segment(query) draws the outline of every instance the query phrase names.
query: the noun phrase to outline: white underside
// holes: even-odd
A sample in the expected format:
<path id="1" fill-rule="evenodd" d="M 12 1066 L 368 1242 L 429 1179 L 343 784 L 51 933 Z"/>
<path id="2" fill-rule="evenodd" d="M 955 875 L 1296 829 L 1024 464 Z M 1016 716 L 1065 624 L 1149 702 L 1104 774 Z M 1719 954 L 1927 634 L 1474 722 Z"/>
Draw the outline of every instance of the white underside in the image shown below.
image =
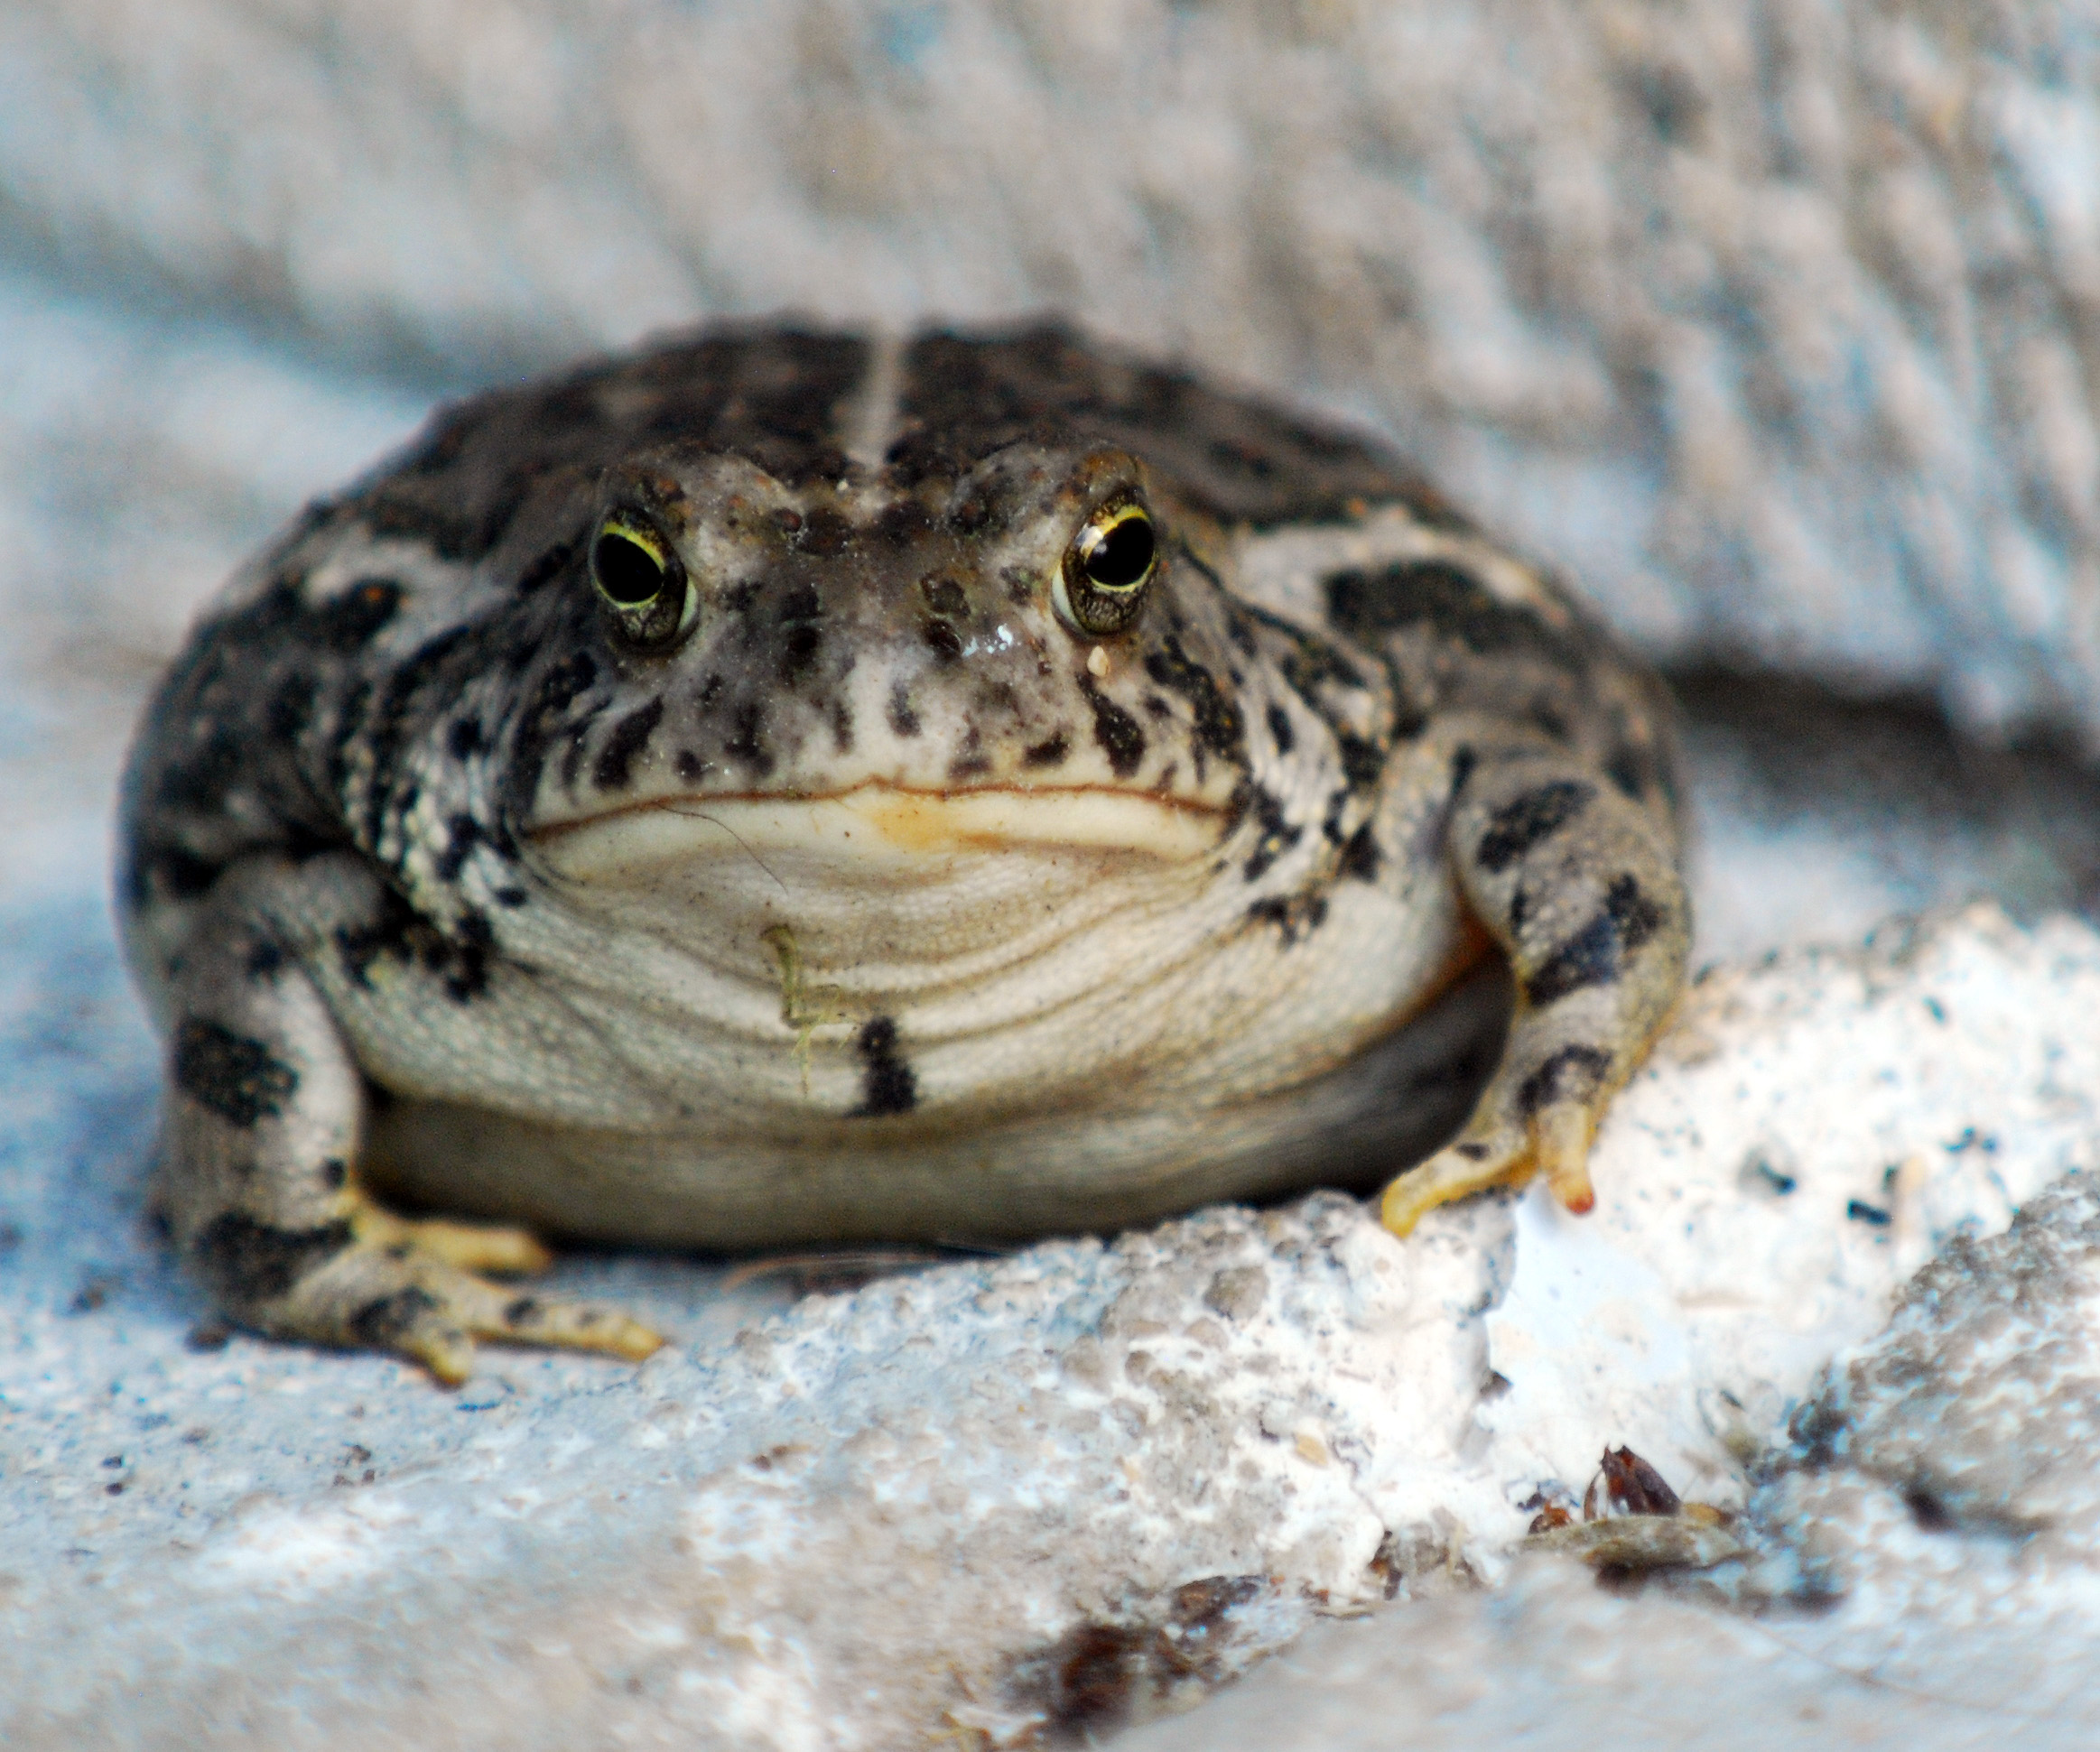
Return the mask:
<path id="1" fill-rule="evenodd" d="M 525 866 L 538 899 L 511 913 L 469 1031 L 410 973 L 376 963 L 368 987 L 344 979 L 327 993 L 368 1072 L 399 1098 L 375 1115 L 369 1157 L 376 1184 L 410 1199 L 579 1235 L 720 1247 L 878 1235 L 1001 1237 L 1136 1221 L 1194 1202 L 1395 1172 L 1454 1119 L 1452 1077 L 1415 1085 L 1425 1061 L 1449 1061 L 1448 1041 L 1422 1015 L 1476 951 L 1442 867 L 1392 860 L 1379 884 L 1343 879 L 1324 888 L 1324 920 L 1290 932 L 1255 912 L 1243 850 L 1222 846 L 1222 818 L 1140 795 L 1087 791 L 918 793 L 868 785 L 839 796 L 643 807 L 536 834 Z M 910 1083 L 909 1101 L 885 1107 L 869 1034 L 878 1022 Z M 1393 793 L 1388 843 L 1408 844 L 1426 786 Z"/>

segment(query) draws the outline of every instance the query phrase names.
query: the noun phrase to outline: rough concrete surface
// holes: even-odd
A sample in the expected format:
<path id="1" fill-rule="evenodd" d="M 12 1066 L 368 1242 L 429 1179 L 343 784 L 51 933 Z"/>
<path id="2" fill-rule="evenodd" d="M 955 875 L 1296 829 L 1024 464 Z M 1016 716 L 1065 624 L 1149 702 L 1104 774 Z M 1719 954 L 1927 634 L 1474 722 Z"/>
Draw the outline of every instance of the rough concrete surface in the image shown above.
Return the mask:
<path id="1" fill-rule="evenodd" d="M 1983 908 L 1853 954 L 1804 953 L 1708 976 L 1600 1139 L 1598 1214 L 1577 1223 L 1537 1193 L 1440 1213 L 1404 1245 L 1333 1194 L 1267 1214 L 1225 1208 L 1112 1242 L 1068 1241 L 806 1299 L 759 1322 L 704 1269 L 663 1261 L 572 1261 L 564 1280 L 626 1299 L 680 1341 L 642 1369 L 500 1352 L 465 1394 L 446 1396 L 394 1362 L 184 1337 L 204 1312 L 137 1230 L 133 1184 L 149 1072 L 109 969 L 61 961 L 11 994 L 10 1275 L 0 1378 L 6 1418 L 0 1738 L 11 1746 L 562 1746 L 891 1747 L 963 1730 L 994 1745 L 1174 1707 L 1329 1614 L 1501 1579 L 1539 1497 L 1573 1501 L 1607 1443 L 1631 1443 L 1682 1492 L 1771 1525 L 1741 1591 L 1775 1614 L 1847 1599 L 1864 1630 L 2043 1606 L 2083 1629 L 2092 1606 L 2080 1543 L 2043 1580 L 1937 1560 L 1907 1501 L 1902 1412 L 1866 1404 L 1901 1367 L 1859 1361 L 1810 1432 L 1881 1493 L 1904 1522 L 1884 1534 L 1827 1468 L 1775 1486 L 1758 1469 L 1829 1355 L 1881 1330 L 1904 1279 L 1950 1239 L 1948 1274 L 1970 1271 L 2016 1205 L 2093 1154 L 2100 1131 L 2100 937 L 2066 920 L 2025 932 Z M 1929 1488 L 1938 1517 L 2006 1546 L 2040 1484 Z M 2026 1470 L 2045 1480 L 2089 1412 L 2029 1416 Z M 1479 1639 L 1564 1581 L 1438 1619 L 1444 1637 Z M 1689 1651 L 1721 1662 L 1751 1631 L 1693 1618 Z M 1947 1393 L 1988 1400 L 1966 1339 Z M 2058 1664 L 2067 1707 L 2100 1709 L 2082 1666 Z M 1886 1346 L 1947 1300 L 1924 1279 Z M 69 1058 L 98 1070 L 54 1095 Z"/>
<path id="2" fill-rule="evenodd" d="M 2090 1 L 1829 0 L 629 0 L 582 13 L 552 0 L 393 0 L 344 8 L 296 0 L 8 0 L 0 6 L 0 259 L 124 301 L 219 311 L 347 366 L 478 381 L 705 313 L 791 307 L 826 319 L 996 318 L 1055 307 L 1131 340 L 1371 419 L 1395 435 L 1466 502 L 1586 579 L 1620 623 L 1665 655 L 1748 658 L 1829 678 L 1933 689 L 1975 724 L 2058 723 L 2100 736 L 2100 13 Z"/>
<path id="3" fill-rule="evenodd" d="M 1744 1521 L 1765 1543 L 1761 1559 L 1704 1584 L 1753 1610 L 1718 1616 L 1678 1589 L 1612 1595 L 1566 1563 L 1531 1558 L 1501 1592 L 1318 1627 L 1231 1693 L 1228 1729 L 1203 1712 L 1129 1736 L 1128 1752 L 1174 1752 L 1233 1743 L 1278 1752 L 1345 1752 L 1385 1747 L 1575 1748 L 1626 1743 L 1752 1749 L 1789 1745 L 1899 1746 L 1930 1752 L 1995 1745 L 2087 1747 L 2100 1735 L 2100 1485 L 2092 1459 L 2100 1378 L 2100 1184 L 2082 1172 L 2034 1199 L 2006 1235 L 1960 1238 L 1903 1290 L 1899 1314 L 1882 1336 L 1844 1354 L 1794 1421 L 1794 1441 L 1768 1458 Z"/>

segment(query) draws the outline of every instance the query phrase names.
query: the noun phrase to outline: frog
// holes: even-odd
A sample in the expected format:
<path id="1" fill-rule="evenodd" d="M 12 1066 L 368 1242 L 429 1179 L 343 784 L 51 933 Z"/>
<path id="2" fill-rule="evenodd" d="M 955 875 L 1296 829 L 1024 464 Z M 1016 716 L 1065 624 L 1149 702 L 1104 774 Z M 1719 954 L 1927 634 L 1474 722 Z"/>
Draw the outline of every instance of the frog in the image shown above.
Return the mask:
<path id="1" fill-rule="evenodd" d="M 646 1358 L 663 1337 L 622 1310 L 522 1284 L 564 1242 L 697 1253 L 1113 1232 L 1220 1200 L 1268 1200 L 1323 1183 L 1373 1191 L 1395 1235 L 1446 1201 L 1540 1176 L 1570 1211 L 1591 1207 L 1590 1141 L 1680 994 L 1690 936 L 1668 689 L 1554 574 L 1500 544 L 1376 436 L 1047 321 L 885 333 L 753 320 L 705 325 L 449 404 L 362 480 L 312 503 L 209 602 L 143 715 L 124 777 L 116 901 L 127 957 L 165 1047 L 166 1083 L 150 1208 L 221 1318 L 265 1337 L 393 1355 L 456 1386 L 488 1341 Z M 1500 979 L 1491 1026 L 1444 1023 L 1460 995 Z"/>

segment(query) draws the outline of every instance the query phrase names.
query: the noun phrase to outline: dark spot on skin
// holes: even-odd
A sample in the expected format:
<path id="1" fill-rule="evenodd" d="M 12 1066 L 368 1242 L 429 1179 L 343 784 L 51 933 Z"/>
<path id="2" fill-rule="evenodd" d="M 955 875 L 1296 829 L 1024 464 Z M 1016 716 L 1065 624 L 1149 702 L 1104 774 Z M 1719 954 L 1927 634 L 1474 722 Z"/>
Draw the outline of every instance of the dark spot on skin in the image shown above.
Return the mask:
<path id="1" fill-rule="evenodd" d="M 1157 718 L 1163 719 L 1172 718 L 1173 709 L 1163 696 L 1156 693 L 1148 693 L 1141 703 L 1148 715 Z"/>
<path id="2" fill-rule="evenodd" d="M 992 763 L 982 752 L 982 736 L 979 728 L 973 721 L 965 724 L 964 739 L 949 770 L 951 778 L 965 779 L 980 775 L 992 770 Z"/>
<path id="3" fill-rule="evenodd" d="M 1137 772 L 1147 750 L 1147 738 L 1136 718 L 1101 692 L 1091 675 L 1083 669 L 1079 673 L 1079 684 L 1094 715 L 1094 738 L 1108 758 L 1112 771 L 1118 778 L 1127 778 Z"/>
<path id="4" fill-rule="evenodd" d="M 1529 1119 L 1547 1107 L 1586 1100 L 1601 1085 L 1611 1068 L 1611 1054 L 1595 1047 L 1571 1045 L 1557 1050 L 1542 1061 L 1519 1089 L 1517 1101 L 1519 1117 Z"/>
<path id="5" fill-rule="evenodd" d="M 969 600 L 961 585 L 948 576 L 934 575 L 922 579 L 920 588 L 931 612 L 935 616 L 952 620 L 964 619 L 969 614 Z"/>
<path id="6" fill-rule="evenodd" d="M 1331 793 L 1321 826 L 1322 835 L 1332 844 L 1340 847 L 1346 837 L 1343 831 L 1343 824 L 1351 795 L 1350 790 L 1346 787 Z"/>
<path id="7" fill-rule="evenodd" d="M 1160 649 L 1147 654 L 1145 670 L 1156 683 L 1185 697 L 1192 707 L 1195 736 L 1200 746 L 1226 760 L 1239 759 L 1243 753 L 1244 726 L 1239 709 L 1207 670 L 1186 656 L 1178 638 L 1169 635 Z"/>
<path id="8" fill-rule="evenodd" d="M 898 1051 L 897 1023 L 890 1017 L 878 1016 L 866 1023 L 858 1033 L 855 1043 L 864 1063 L 864 1090 L 862 1105 L 855 1112 L 862 1117 L 879 1117 L 910 1112 L 918 1099 L 915 1076 Z"/>
<path id="9" fill-rule="evenodd" d="M 445 678 L 446 670 L 475 662 L 470 641 L 479 628 L 460 624 L 432 637 L 390 672 L 384 691 L 363 733 L 371 777 L 365 801 L 362 839 L 367 846 L 377 844 L 389 814 L 399 816 L 411 806 L 396 794 L 395 784 L 402 746 L 409 729 L 413 707 L 428 686 L 456 693 L 460 677 Z"/>
<path id="10" fill-rule="evenodd" d="M 814 585 L 805 582 L 791 587 L 784 596 L 780 606 L 779 619 L 785 625 L 821 619 L 822 612 L 821 598 Z"/>
<path id="11" fill-rule="evenodd" d="M 1486 1159 L 1491 1153 L 1491 1146 L 1481 1143 L 1460 1143 L 1453 1146 L 1454 1152 L 1469 1160 L 1477 1162 Z"/>
<path id="12" fill-rule="evenodd" d="M 220 1301 L 235 1306 L 247 1306 L 281 1297 L 302 1277 L 352 1243 L 352 1228 L 346 1220 L 306 1229 L 287 1229 L 259 1222 L 244 1213 L 230 1212 L 215 1219 L 197 1237 L 190 1251 L 206 1283 Z"/>
<path id="13" fill-rule="evenodd" d="M 1604 774 L 1617 790 L 1630 800 L 1639 802 L 1643 798 L 1654 775 L 1655 762 L 1648 750 L 1629 745 L 1617 748 L 1604 765 Z"/>
<path id="14" fill-rule="evenodd" d="M 891 686 L 887 715 L 891 728 L 901 738 L 915 737 L 921 731 L 921 722 L 909 702 L 907 684 L 900 680 Z"/>
<path id="15" fill-rule="evenodd" d="M 1426 623 L 1436 633 L 1477 654 L 1520 651 L 1565 670 L 1576 663 L 1574 641 L 1548 627 L 1531 608 L 1502 602 L 1467 571 L 1445 561 L 1398 562 L 1378 571 L 1352 570 L 1333 575 L 1324 582 L 1330 616 L 1336 627 L 1362 644 L 1376 644 L 1384 635 Z"/>
<path id="16" fill-rule="evenodd" d="M 660 694 L 618 720 L 595 762 L 592 776 L 596 787 L 602 791 L 624 789 L 630 782 L 632 764 L 646 746 L 664 715 L 664 701 Z"/>
<path id="17" fill-rule="evenodd" d="M 1260 837 L 1242 869 L 1245 879 L 1251 882 L 1261 877 L 1283 854 L 1300 840 L 1303 830 L 1287 820 L 1280 801 L 1260 786 L 1252 787 L 1248 805 L 1260 830 Z"/>
<path id="18" fill-rule="evenodd" d="M 1070 750 L 1069 741 L 1064 732 L 1059 731 L 1048 738 L 1026 749 L 1023 755 L 1023 765 L 1032 769 L 1060 765 L 1068 756 Z"/>
<path id="19" fill-rule="evenodd" d="M 842 755 L 852 751 L 855 741 L 853 718 L 850 703 L 841 695 L 833 700 L 830 715 L 830 720 L 835 751 Z"/>
<path id="20" fill-rule="evenodd" d="M 187 758 L 170 765 L 162 776 L 156 790 L 157 799 L 166 809 L 209 813 L 218 810 L 227 792 L 238 783 L 246 769 L 246 758 L 241 742 L 232 729 L 223 725 L 214 725 L 201 745 Z"/>
<path id="21" fill-rule="evenodd" d="M 725 752 L 733 759 L 750 769 L 757 775 L 762 777 L 773 771 L 775 760 L 765 741 L 763 709 L 758 704 L 744 705 L 737 713 L 733 733 L 724 743 Z"/>
<path id="22" fill-rule="evenodd" d="M 1886 1227 L 1891 1225 L 1892 1219 L 1891 1211 L 1855 1198 L 1848 1200 L 1846 1211 L 1848 1220 L 1863 1222 L 1872 1227 Z"/>
<path id="23" fill-rule="evenodd" d="M 467 1003 L 486 990 L 489 946 L 494 933 L 486 913 L 469 909 L 450 937 L 416 912 L 397 894 L 389 889 L 382 893 L 376 914 L 365 924 L 339 927 L 334 937 L 345 976 L 360 987 L 369 988 L 371 967 L 383 957 L 445 975 L 445 990 L 457 1002 Z"/>
<path id="24" fill-rule="evenodd" d="M 1527 711 L 1526 718 L 1551 739 L 1566 743 L 1570 733 L 1566 718 L 1551 706 L 1536 701 Z"/>
<path id="25" fill-rule="evenodd" d="M 274 942 L 260 941 L 251 950 L 244 965 L 246 974 L 250 979 L 264 980 L 273 978 L 284 964 L 285 955 L 281 947 Z"/>
<path id="26" fill-rule="evenodd" d="M 445 848 L 435 862 L 435 871 L 440 880 L 447 884 L 455 882 L 472 852 L 482 838 L 479 824 L 470 815 L 462 812 L 452 814 L 447 824 L 448 839 Z"/>
<path id="27" fill-rule="evenodd" d="M 495 891 L 492 897 L 497 904 L 507 909 L 521 908 L 529 903 L 529 894 L 522 888 L 507 886 Z"/>
<path id="28" fill-rule="evenodd" d="M 681 749 L 676 754 L 674 760 L 674 769 L 681 781 L 690 783 L 697 782 L 705 769 L 703 764 L 696 754 L 690 750 Z"/>
<path id="29" fill-rule="evenodd" d="M 516 1298 L 506 1306 L 503 1316 L 506 1324 L 516 1327 L 534 1319 L 541 1312 L 541 1304 L 536 1298 L 526 1295 Z"/>
<path id="30" fill-rule="evenodd" d="M 348 1164 L 341 1158 L 330 1157 L 324 1160 L 321 1165 L 319 1174 L 323 1185 L 330 1190 L 339 1190 L 348 1181 Z"/>
<path id="31" fill-rule="evenodd" d="M 1605 911 L 1616 924 L 1622 950 L 1631 952 L 1648 941 L 1663 924 L 1667 915 L 1663 908 L 1642 891 L 1636 878 L 1628 873 L 1614 877 L 1607 890 Z"/>
<path id="32" fill-rule="evenodd" d="M 1288 755 L 1295 745 L 1295 734 L 1288 714 L 1281 705 L 1272 703 L 1268 709 L 1267 718 L 1272 740 L 1278 753 Z"/>
<path id="33" fill-rule="evenodd" d="M 1001 577 L 1009 599 L 1018 605 L 1027 605 L 1034 599 L 1036 588 L 1036 581 L 1030 574 L 1022 569 L 1008 567 L 1002 570 Z"/>
<path id="34" fill-rule="evenodd" d="M 450 952 L 442 965 L 448 969 L 445 985 L 447 995 L 456 1003 L 468 1004 L 487 991 L 488 954 L 494 931 L 486 913 L 469 910 L 459 921 L 452 941 L 440 941 Z"/>
<path id="35" fill-rule="evenodd" d="M 547 549 L 527 564 L 520 573 L 516 588 L 520 596 L 532 594 L 557 577 L 567 565 L 574 551 L 571 543 L 560 542 Z"/>
<path id="36" fill-rule="evenodd" d="M 1327 917 L 1328 904 L 1324 895 L 1267 896 L 1250 904 L 1248 918 L 1278 926 L 1286 947 L 1295 946 L 1299 940 L 1318 928 Z"/>
<path id="37" fill-rule="evenodd" d="M 723 592 L 721 601 L 729 611 L 739 614 L 747 613 L 757 601 L 759 592 L 759 585 L 756 580 L 747 579 L 739 582 Z"/>
<path id="38" fill-rule="evenodd" d="M 725 684 L 723 677 L 719 673 L 711 673 L 704 681 L 698 697 L 698 705 L 702 711 L 710 709 L 720 696 Z"/>
<path id="39" fill-rule="evenodd" d="M 297 672 L 284 678 L 273 694 L 265 717 L 269 735 L 279 743 L 294 743 L 310 724 L 318 691 L 317 678 Z"/>
<path id="40" fill-rule="evenodd" d="M 363 1305 L 348 1322 L 350 1333 L 361 1347 L 388 1350 L 441 1305 L 436 1297 L 413 1284 L 376 1299 Z"/>
<path id="41" fill-rule="evenodd" d="M 1582 781 L 1556 780 L 1532 790 L 1491 813 L 1488 828 L 1475 847 L 1475 858 L 1482 869 L 1492 875 L 1501 873 L 1584 811 L 1595 796 L 1594 787 Z"/>
<path id="42" fill-rule="evenodd" d="M 1382 855 L 1370 824 L 1366 823 L 1357 829 L 1344 846 L 1340 861 L 1340 870 L 1346 876 L 1368 883 L 1376 881 L 1382 861 Z"/>
<path id="43" fill-rule="evenodd" d="M 363 648 L 395 618 L 404 593 L 403 586 L 393 579 L 369 578 L 358 580 L 328 600 L 314 607 L 306 616 L 304 627 L 310 641 L 330 651 L 346 654 Z"/>
<path id="44" fill-rule="evenodd" d="M 1661 907 L 1644 894 L 1631 876 L 1621 875 L 1610 884 L 1603 908 L 1560 947 L 1524 982 L 1525 997 L 1534 1007 L 1545 1006 L 1576 991 L 1618 980 L 1627 955 L 1652 938 L 1667 917 Z"/>
<path id="45" fill-rule="evenodd" d="M 809 511 L 792 544 L 799 551 L 813 555 L 830 557 L 844 552 L 852 545 L 854 534 L 852 526 L 841 514 L 832 507 L 820 505 Z"/>
<path id="46" fill-rule="evenodd" d="M 448 728 L 446 746 L 452 759 L 463 761 L 483 749 L 482 727 L 476 718 L 463 718 L 454 721 Z"/>
<path id="47" fill-rule="evenodd" d="M 874 521 L 873 529 L 878 540 L 894 547 L 902 547 L 919 540 L 934 528 L 934 520 L 925 506 L 915 498 L 906 498 L 896 501 L 885 507 Z"/>
<path id="48" fill-rule="evenodd" d="M 570 730 L 561 768 L 561 778 L 563 788 L 573 793 L 580 776 L 587 745 L 586 726 L 579 724 Z"/>
<path id="49" fill-rule="evenodd" d="M 156 877 L 160 892 L 174 900 L 190 900 L 209 892 L 225 867 L 216 861 L 199 857 L 176 846 L 140 846 L 135 849 L 127 889 L 134 902 L 142 905 L 154 897 Z"/>
<path id="50" fill-rule="evenodd" d="M 1509 928 L 1513 936 L 1520 936 L 1529 913 L 1530 899 L 1529 892 L 1519 881 L 1512 891 L 1508 908 Z"/>
<path id="51" fill-rule="evenodd" d="M 551 667 L 539 680 L 515 740 L 513 756 L 505 781 L 505 814 L 513 820 L 525 815 L 539 783 L 543 766 L 555 741 L 561 719 L 571 705 L 597 681 L 597 665 L 587 652 L 578 651 Z"/>
<path id="52" fill-rule="evenodd" d="M 1621 960 L 1618 927 L 1607 913 L 1601 912 L 1563 943 L 1524 982 L 1524 997 L 1533 1007 L 1545 1007 L 1579 990 L 1617 981 Z"/>
<path id="53" fill-rule="evenodd" d="M 1375 788 L 1382 777 L 1385 762 L 1384 753 L 1376 744 L 1346 731 L 1336 733 L 1336 743 L 1345 779 L 1352 789 L 1361 791 Z"/>
<path id="54" fill-rule="evenodd" d="M 822 635 L 817 627 L 808 625 L 798 625 L 789 628 L 783 638 L 778 673 L 783 683 L 792 685 L 813 667 L 822 642 Z"/>
<path id="55" fill-rule="evenodd" d="M 937 661 L 944 664 L 955 662 L 962 656 L 964 646 L 962 635 L 953 625 L 944 620 L 929 618 L 921 623 L 921 635 L 924 642 L 934 654 Z"/>
<path id="56" fill-rule="evenodd" d="M 300 1085 L 297 1071 L 277 1059 L 265 1043 L 205 1019 L 187 1016 L 179 1026 L 172 1043 L 172 1077 L 176 1086 L 203 1107 L 233 1126 L 248 1129 L 266 1116 L 279 1116 Z"/>

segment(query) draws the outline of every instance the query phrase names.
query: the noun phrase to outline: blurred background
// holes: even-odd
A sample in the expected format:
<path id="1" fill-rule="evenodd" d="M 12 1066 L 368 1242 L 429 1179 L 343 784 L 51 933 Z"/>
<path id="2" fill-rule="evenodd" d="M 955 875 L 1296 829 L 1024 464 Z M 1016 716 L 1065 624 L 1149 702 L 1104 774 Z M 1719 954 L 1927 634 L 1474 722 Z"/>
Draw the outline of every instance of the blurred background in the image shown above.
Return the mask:
<path id="1" fill-rule="evenodd" d="M 2100 868 L 2100 811 L 2084 763 L 2100 742 L 2100 14 L 2090 0 L 0 0 L 0 893 L 19 901 L 98 888 L 112 776 L 136 704 L 201 598 L 271 527 L 408 435 L 435 400 L 711 314 L 777 311 L 891 324 L 1060 310 L 1112 337 L 1381 430 L 1486 521 L 1562 568 L 1684 686 L 1703 823 L 1697 876 L 1708 954 L 1855 933 L 1885 912 L 1994 890 L 2021 911 L 2086 903 Z"/>

